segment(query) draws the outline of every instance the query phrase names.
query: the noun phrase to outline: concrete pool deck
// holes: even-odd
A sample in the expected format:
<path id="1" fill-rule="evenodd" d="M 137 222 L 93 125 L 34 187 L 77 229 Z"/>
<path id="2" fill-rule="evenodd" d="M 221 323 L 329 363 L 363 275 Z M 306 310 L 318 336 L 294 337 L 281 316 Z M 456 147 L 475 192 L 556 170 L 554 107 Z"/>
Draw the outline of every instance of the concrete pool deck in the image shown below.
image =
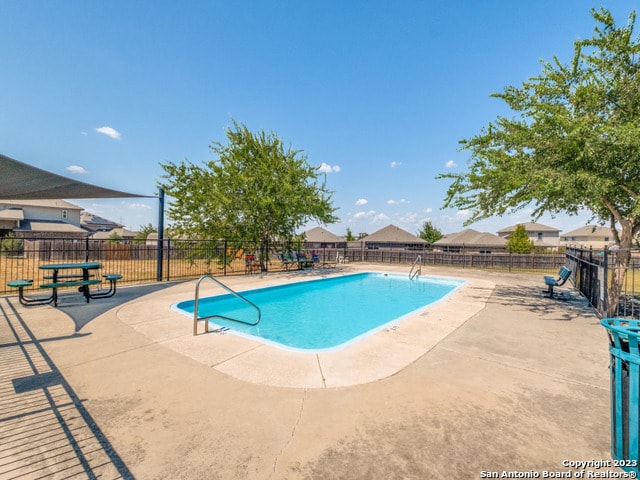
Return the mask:
<path id="1" fill-rule="evenodd" d="M 89 477 L 157 479 L 359 479 L 488 478 L 490 472 L 575 471 L 563 461 L 610 460 L 609 378 L 607 337 L 593 311 L 574 293 L 567 303 L 544 299 L 542 276 L 466 270 L 423 268 L 423 274 L 468 279 L 468 285 L 430 309 L 342 351 L 313 354 L 285 351 L 230 334 L 192 334 L 192 319 L 170 310 L 169 305 L 193 296 L 195 281 L 176 285 L 117 306 L 84 325 L 78 332 L 68 314 L 48 306 L 24 308 L 12 297 L 0 297 L 0 478 L 46 478 Z M 227 277 L 224 282 L 237 289 L 298 280 L 309 272 Z M 353 265 L 327 273 L 361 270 L 407 272 L 399 266 Z"/>
<path id="2" fill-rule="evenodd" d="M 480 279 L 468 279 L 467 285 L 421 312 L 397 322 L 392 326 L 339 350 L 314 353 L 298 352 L 279 348 L 225 331 L 218 333 L 210 331 L 205 334 L 204 320 L 198 323 L 198 336 L 192 336 L 193 318 L 167 309 L 167 302 L 176 303 L 194 297 L 194 281 L 145 297 L 143 303 L 131 302 L 118 310 L 117 315 L 120 320 L 153 341 L 237 379 L 269 386 L 305 388 L 325 388 L 349 386 L 370 382 L 393 375 L 423 355 L 444 338 L 483 308 L 495 286 L 492 282 Z M 238 291 L 298 281 L 302 278 L 301 272 L 287 274 L 255 275 L 248 277 L 231 277 L 224 279 L 226 285 Z M 338 270 L 326 269 L 305 272 L 309 279 L 353 273 L 353 267 Z M 201 297 L 227 293 L 211 282 L 201 283 Z M 384 265 L 380 271 L 392 271 Z M 153 315 L 141 315 L 143 309 Z M 332 302 L 328 296 L 325 301 Z"/>

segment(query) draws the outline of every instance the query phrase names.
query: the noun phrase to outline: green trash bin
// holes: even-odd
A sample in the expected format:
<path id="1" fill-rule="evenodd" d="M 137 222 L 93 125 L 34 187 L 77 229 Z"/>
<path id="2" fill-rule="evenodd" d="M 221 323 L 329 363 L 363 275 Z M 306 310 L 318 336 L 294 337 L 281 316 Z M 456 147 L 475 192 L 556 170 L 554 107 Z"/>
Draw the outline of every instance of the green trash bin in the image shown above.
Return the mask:
<path id="1" fill-rule="evenodd" d="M 606 328 L 609 337 L 610 365 L 611 432 L 611 452 L 615 465 L 627 471 L 638 472 L 639 446 L 640 351 L 639 349 L 640 321 L 620 318 L 606 318 L 601 320 L 601 324 Z"/>

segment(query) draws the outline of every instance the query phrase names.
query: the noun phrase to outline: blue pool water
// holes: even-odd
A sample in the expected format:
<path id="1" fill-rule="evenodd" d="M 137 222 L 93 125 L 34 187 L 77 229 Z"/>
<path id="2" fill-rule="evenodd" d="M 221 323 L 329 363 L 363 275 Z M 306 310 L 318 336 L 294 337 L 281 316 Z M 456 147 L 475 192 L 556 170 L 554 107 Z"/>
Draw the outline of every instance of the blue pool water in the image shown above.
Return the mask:
<path id="1" fill-rule="evenodd" d="M 219 327 L 227 327 L 235 333 L 255 337 L 261 341 L 290 349 L 311 351 L 341 348 L 379 330 L 409 314 L 414 313 L 445 297 L 463 284 L 462 280 L 427 277 L 411 280 L 406 276 L 378 273 L 355 274 L 245 291 L 240 294 L 261 308 L 261 320 L 256 326 L 215 318 L 209 321 Z M 255 323 L 257 315 L 256 311 L 232 295 L 227 294 L 199 299 L 199 318 L 216 314 Z M 194 308 L 194 299 L 173 305 L 174 309 L 192 316 Z"/>

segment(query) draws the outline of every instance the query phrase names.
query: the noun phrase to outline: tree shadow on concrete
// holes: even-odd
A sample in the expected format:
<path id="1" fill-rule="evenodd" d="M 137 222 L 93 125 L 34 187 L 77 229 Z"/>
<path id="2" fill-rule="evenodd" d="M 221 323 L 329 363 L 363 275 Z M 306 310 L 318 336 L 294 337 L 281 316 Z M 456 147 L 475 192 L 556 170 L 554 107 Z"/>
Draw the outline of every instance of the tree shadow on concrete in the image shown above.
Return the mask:
<path id="1" fill-rule="evenodd" d="M 556 291 L 563 294 L 559 298 L 550 298 L 544 295 L 544 286 L 522 285 L 514 285 L 497 284 L 487 304 L 496 304 L 517 309 L 525 309 L 544 319 L 551 321 L 568 321 L 586 317 L 593 318 L 595 323 L 599 321 L 596 310 L 589 304 L 588 300 L 575 289 L 569 288 Z"/>

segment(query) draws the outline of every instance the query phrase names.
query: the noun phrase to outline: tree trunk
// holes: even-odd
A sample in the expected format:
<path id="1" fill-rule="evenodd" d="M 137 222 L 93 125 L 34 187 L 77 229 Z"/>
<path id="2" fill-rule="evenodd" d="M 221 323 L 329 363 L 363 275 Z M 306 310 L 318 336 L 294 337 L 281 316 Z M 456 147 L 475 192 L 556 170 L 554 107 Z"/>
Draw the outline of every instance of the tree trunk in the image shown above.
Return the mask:
<path id="1" fill-rule="evenodd" d="M 269 249 L 269 239 L 262 239 L 260 246 L 260 253 L 259 257 L 260 267 L 261 272 L 267 272 L 267 264 Z"/>
<path id="2" fill-rule="evenodd" d="M 620 238 L 619 249 L 609 251 L 609 268 L 611 272 L 611 279 L 607 293 L 607 307 L 605 313 L 607 317 L 613 317 L 617 316 L 619 302 L 625 278 L 626 271 L 629 264 L 633 242 L 633 232 L 631 227 L 623 226 L 620 233 Z"/>

